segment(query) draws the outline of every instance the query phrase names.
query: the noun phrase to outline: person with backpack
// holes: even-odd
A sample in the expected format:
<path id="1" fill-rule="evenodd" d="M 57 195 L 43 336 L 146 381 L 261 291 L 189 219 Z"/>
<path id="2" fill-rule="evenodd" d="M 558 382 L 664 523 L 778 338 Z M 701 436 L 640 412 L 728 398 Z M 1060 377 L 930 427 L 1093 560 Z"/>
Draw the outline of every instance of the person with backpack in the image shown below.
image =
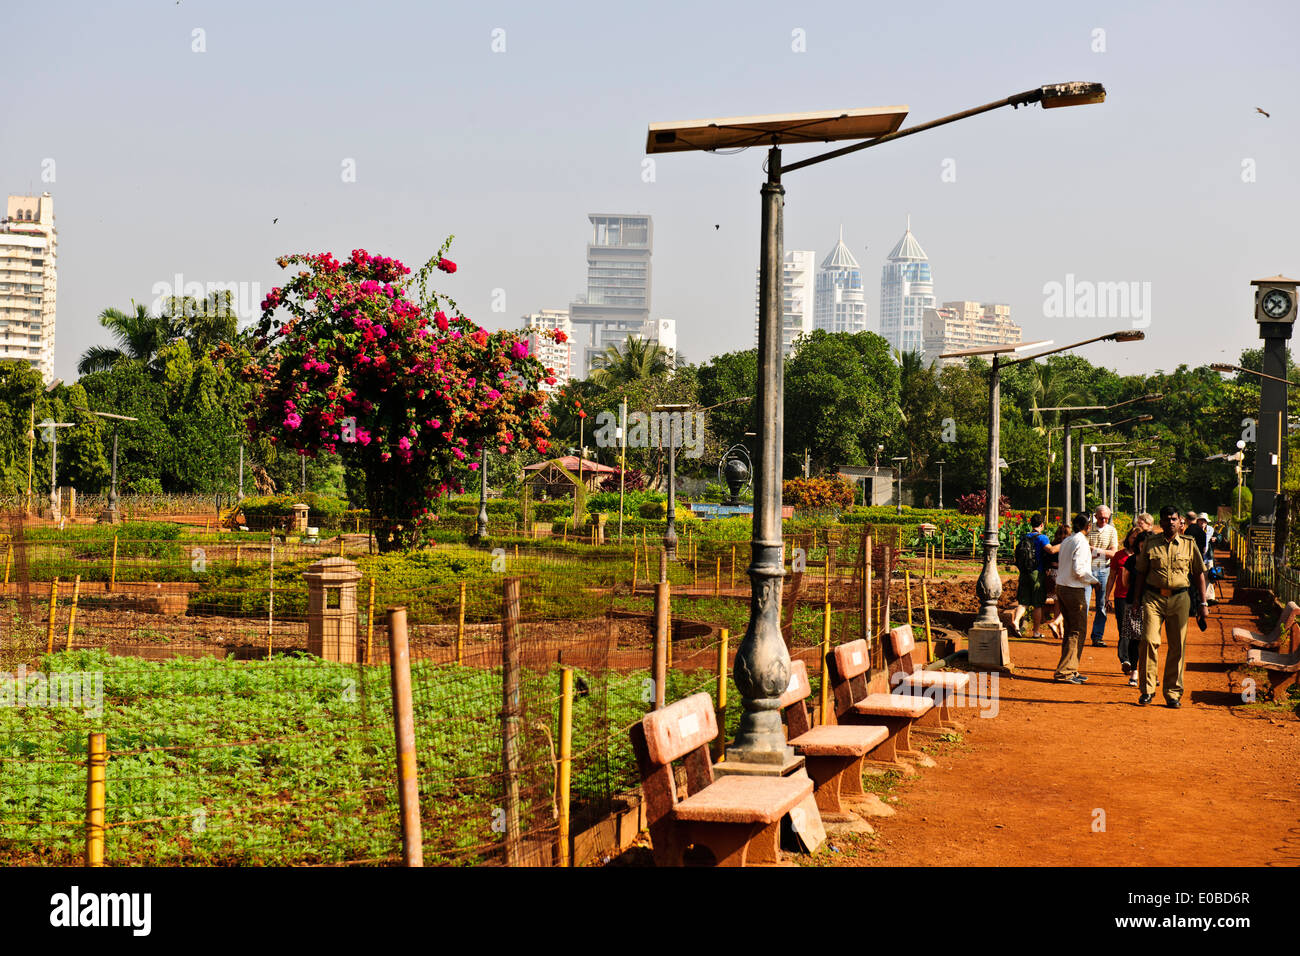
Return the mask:
<path id="1" fill-rule="evenodd" d="M 1012 617 L 1012 629 L 1017 637 L 1020 633 L 1020 626 L 1026 612 L 1032 612 L 1033 629 L 1032 637 L 1039 638 L 1042 625 L 1043 610 L 1046 603 L 1046 572 L 1045 557 L 1047 553 L 1055 553 L 1060 547 L 1051 545 L 1043 532 L 1044 520 L 1042 514 L 1034 513 L 1030 520 L 1031 530 L 1023 534 L 1015 549 L 1014 560 L 1020 575 L 1017 590 L 1017 607 Z"/>

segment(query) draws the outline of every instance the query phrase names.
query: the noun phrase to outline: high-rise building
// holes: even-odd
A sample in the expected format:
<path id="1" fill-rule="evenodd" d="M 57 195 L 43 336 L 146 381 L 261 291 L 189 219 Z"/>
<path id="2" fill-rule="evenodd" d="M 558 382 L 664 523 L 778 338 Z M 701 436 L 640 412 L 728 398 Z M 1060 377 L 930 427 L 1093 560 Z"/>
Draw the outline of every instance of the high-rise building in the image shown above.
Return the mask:
<path id="1" fill-rule="evenodd" d="M 923 319 L 923 342 L 924 360 L 928 363 L 934 362 L 943 352 L 997 345 L 1022 343 L 1022 329 L 1011 321 L 1009 306 L 1004 304 L 986 304 L 962 300 L 943 303 L 940 308 L 926 308 Z M 940 365 L 960 364 L 960 359 L 941 360 Z"/>
<path id="2" fill-rule="evenodd" d="M 867 331 L 867 311 L 861 269 L 843 241 L 843 231 L 841 226 L 839 239 L 835 247 L 822 263 L 816 275 L 815 309 L 814 320 L 815 328 L 831 332 L 857 333 Z"/>
<path id="3" fill-rule="evenodd" d="M 787 356 L 792 352 L 794 341 L 801 335 L 811 333 L 814 329 L 815 311 L 814 307 L 815 285 L 815 252 L 811 250 L 793 250 L 784 252 L 783 268 L 782 350 Z M 755 344 L 758 337 L 758 300 L 761 296 L 761 286 L 756 293 Z"/>
<path id="4" fill-rule="evenodd" d="M 566 385 L 572 376 L 572 324 L 567 310 L 543 310 L 523 316 L 523 329 L 529 332 L 528 340 L 529 350 L 545 366 L 554 370 L 555 385 L 542 384 L 541 388 L 548 393 L 557 392 Z M 567 340 L 563 343 L 541 333 L 556 330 L 564 332 Z"/>
<path id="5" fill-rule="evenodd" d="M 931 271 L 928 258 L 911 232 L 909 219 L 906 231 L 889 255 L 882 272 L 880 312 L 880 333 L 889 343 L 892 348 L 901 352 L 922 351 L 923 345 L 922 321 L 925 310 L 936 306 Z"/>
<path id="6" fill-rule="evenodd" d="M 53 380 L 54 363 L 57 275 L 57 239 L 51 195 L 47 191 L 40 196 L 9 195 L 5 219 L 0 222 L 0 360 L 24 361 L 39 370 L 46 384 Z"/>
<path id="7" fill-rule="evenodd" d="M 590 373 L 592 357 L 603 353 L 610 344 L 622 345 L 629 335 L 638 335 L 650 317 L 651 284 L 652 220 L 649 215 L 609 214 L 589 214 L 593 232 L 587 247 L 587 291 L 570 305 L 569 316 L 574 327 L 583 327 L 585 336 L 576 374 L 584 378 Z"/>
<path id="8" fill-rule="evenodd" d="M 676 320 L 662 319 L 648 320 L 643 326 L 640 333 L 641 338 L 657 344 L 667 353 L 667 361 L 670 369 L 675 369 L 678 361 L 676 326 Z"/>

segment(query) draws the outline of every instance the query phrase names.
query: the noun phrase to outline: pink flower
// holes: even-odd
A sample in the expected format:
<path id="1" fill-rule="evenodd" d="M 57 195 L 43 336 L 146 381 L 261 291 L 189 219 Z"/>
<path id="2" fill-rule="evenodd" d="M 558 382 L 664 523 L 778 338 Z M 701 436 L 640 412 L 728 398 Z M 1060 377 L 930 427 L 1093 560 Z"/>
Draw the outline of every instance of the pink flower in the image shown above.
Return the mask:
<path id="1" fill-rule="evenodd" d="M 528 357 L 529 353 L 528 343 L 522 341 L 518 341 L 514 345 L 512 350 L 515 357 L 521 359 Z"/>
<path id="2" fill-rule="evenodd" d="M 449 274 L 456 272 L 457 268 L 455 263 L 445 258 L 440 258 L 438 264 L 438 268 Z"/>
<path id="3" fill-rule="evenodd" d="M 285 417 L 284 422 L 285 427 L 292 429 L 298 429 L 303 421 L 297 413 L 291 413 Z"/>

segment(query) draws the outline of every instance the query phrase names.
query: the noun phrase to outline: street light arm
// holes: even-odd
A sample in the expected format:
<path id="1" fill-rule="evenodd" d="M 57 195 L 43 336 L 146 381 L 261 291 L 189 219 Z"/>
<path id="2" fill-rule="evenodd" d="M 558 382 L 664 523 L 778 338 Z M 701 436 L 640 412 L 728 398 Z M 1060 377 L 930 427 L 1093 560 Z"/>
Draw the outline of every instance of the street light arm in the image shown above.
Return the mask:
<path id="1" fill-rule="evenodd" d="M 1071 344 L 1062 346 L 1010 361 L 1005 361 L 998 363 L 1004 368 L 1017 364 L 1032 361 L 1050 355 L 1077 348 L 1100 341 L 1137 341 L 1145 338 L 1145 333 L 1135 330 L 1109 333 Z M 1112 406 L 1103 406 L 1107 408 Z"/>
<path id="2" fill-rule="evenodd" d="M 1278 377 L 1227 363 L 1212 363 L 1209 368 L 1218 372 L 1235 371 L 1248 374 L 1297 387 L 1300 387 L 1300 383 L 1293 382 L 1288 379 Z"/>

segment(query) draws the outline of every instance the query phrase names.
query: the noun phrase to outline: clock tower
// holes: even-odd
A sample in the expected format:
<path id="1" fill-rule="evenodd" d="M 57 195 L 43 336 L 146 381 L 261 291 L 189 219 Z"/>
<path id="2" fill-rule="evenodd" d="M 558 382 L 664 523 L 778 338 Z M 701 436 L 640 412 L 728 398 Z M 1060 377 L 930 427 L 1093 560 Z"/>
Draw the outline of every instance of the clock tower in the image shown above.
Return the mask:
<path id="1" fill-rule="evenodd" d="M 1252 530 L 1271 532 L 1276 519 L 1276 505 L 1286 467 L 1287 402 L 1287 348 L 1297 316 L 1297 290 L 1300 280 L 1277 276 L 1251 281 L 1255 288 L 1255 316 L 1263 343 L 1262 373 L 1272 378 L 1261 378 L 1260 415 L 1256 431 L 1256 455 L 1251 520 Z"/>

